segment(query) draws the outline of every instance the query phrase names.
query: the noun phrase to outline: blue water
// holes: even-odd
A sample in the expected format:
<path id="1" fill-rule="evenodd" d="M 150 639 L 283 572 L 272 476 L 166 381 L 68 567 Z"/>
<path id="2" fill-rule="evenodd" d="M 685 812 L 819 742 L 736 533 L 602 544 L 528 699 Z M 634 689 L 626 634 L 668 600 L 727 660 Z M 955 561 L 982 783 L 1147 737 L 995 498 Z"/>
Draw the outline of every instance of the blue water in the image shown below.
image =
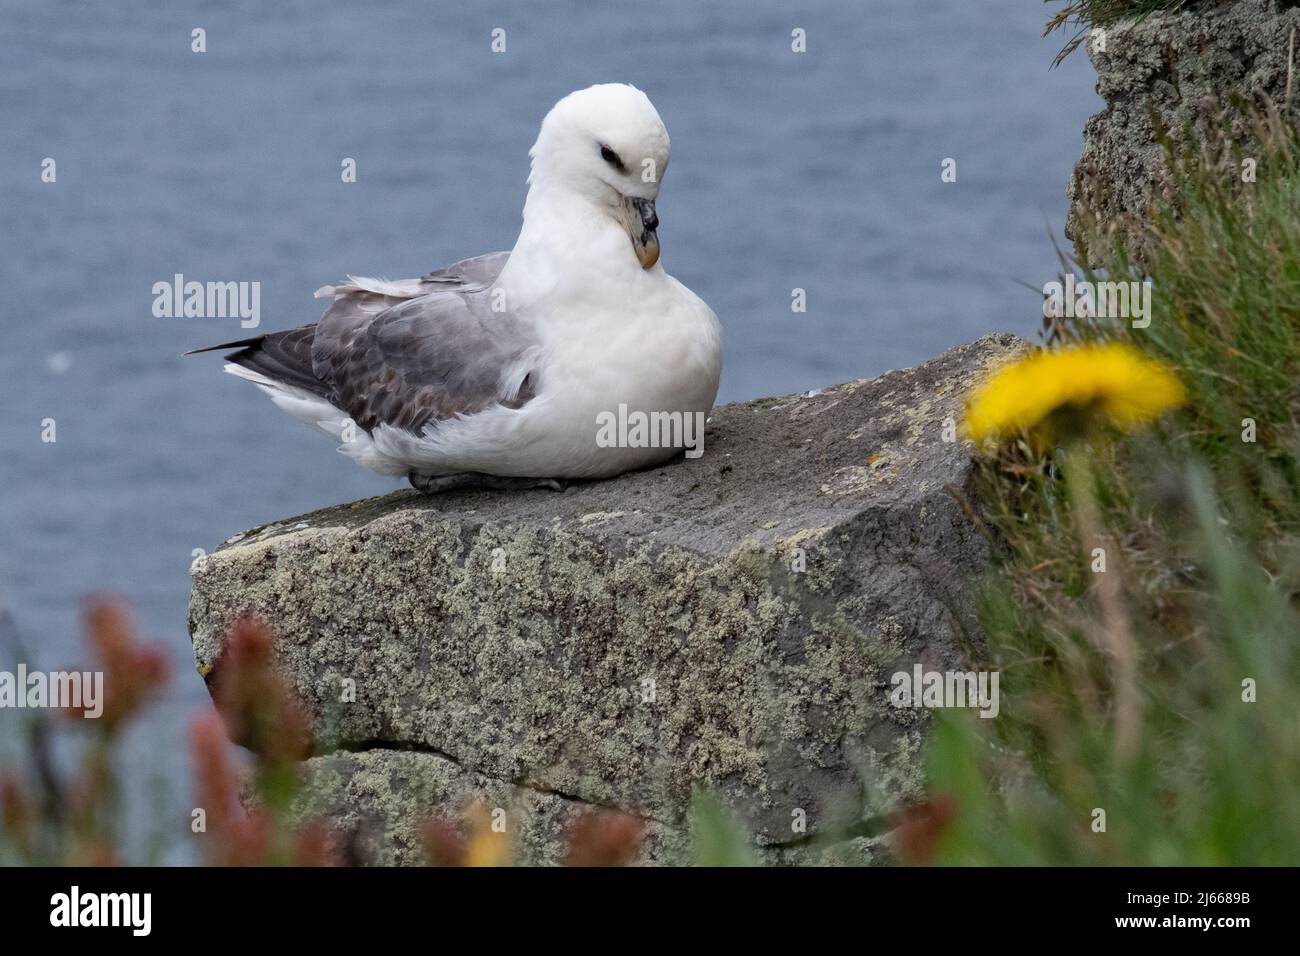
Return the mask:
<path id="1" fill-rule="evenodd" d="M 726 330 L 721 402 L 808 389 L 908 365 L 994 329 L 1034 335 L 1042 301 L 1021 283 L 1040 287 L 1056 268 L 1048 231 L 1063 228 L 1066 186 L 1086 117 L 1100 107 L 1083 54 L 1050 71 L 1059 40 L 1039 38 L 1047 7 L 1022 0 L 873 0 L 869 3 L 665 0 L 652 3 L 420 2 L 332 5 L 305 2 L 5 3 L 0 32 L 0 264 L 5 306 L 0 361 L 0 590 L 38 667 L 81 660 L 78 614 L 83 594 L 106 590 L 129 597 L 144 633 L 173 651 L 177 676 L 156 721 L 133 741 L 133 753 L 185 789 L 182 729 L 207 696 L 193 669 L 185 626 L 191 556 L 244 528 L 398 486 L 348 463 L 322 438 L 278 413 L 254 388 L 221 374 L 215 356 L 180 358 L 183 350 L 244 335 L 236 319 L 155 319 L 151 286 L 182 272 L 188 279 L 260 281 L 262 330 L 291 327 L 319 316 L 312 290 L 349 272 L 401 277 L 513 243 L 524 193 L 528 151 L 543 113 L 564 93 L 597 81 L 627 80 L 648 91 L 672 134 L 673 156 L 659 205 L 664 266 L 713 305 Z M 358 182 L 340 182 L 342 158 L 357 159 Z M 192 28 L 207 30 L 207 53 L 190 52 Z M 793 28 L 807 30 L 807 54 L 790 51 Z M 39 181 L 44 157 L 56 159 L 57 183 Z M 791 313 L 793 288 L 806 289 L 808 312 Z M 941 183 L 940 163 L 957 160 L 957 183 Z M 506 53 L 489 50 L 494 27 L 506 29 Z M 14 716 L 0 711 L 0 741 L 12 735 Z M 45 418 L 55 419 L 57 442 L 40 441 Z"/>

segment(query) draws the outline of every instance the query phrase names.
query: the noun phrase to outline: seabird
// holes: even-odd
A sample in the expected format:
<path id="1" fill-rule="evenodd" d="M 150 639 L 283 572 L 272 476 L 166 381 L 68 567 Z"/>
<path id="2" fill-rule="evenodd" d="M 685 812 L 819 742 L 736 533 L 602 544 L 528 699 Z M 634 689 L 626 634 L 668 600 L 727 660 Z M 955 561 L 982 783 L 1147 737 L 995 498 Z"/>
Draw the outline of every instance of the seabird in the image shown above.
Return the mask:
<path id="1" fill-rule="evenodd" d="M 283 410 L 340 441 L 339 451 L 378 473 L 405 476 L 425 493 L 470 486 L 563 488 L 564 480 L 602 478 L 662 462 L 682 452 L 681 446 L 597 440 L 601 416 L 673 413 L 703 420 L 716 398 L 721 366 L 721 329 L 713 311 L 660 264 L 656 201 L 671 149 L 668 133 L 647 95 L 628 84 L 600 84 L 569 94 L 549 110 L 533 148 L 522 226 L 513 250 L 472 257 L 418 278 L 395 281 L 349 276 L 346 283 L 320 288 L 315 295 L 334 299 L 318 323 L 194 351 L 236 348 L 224 370 L 255 383 Z"/>

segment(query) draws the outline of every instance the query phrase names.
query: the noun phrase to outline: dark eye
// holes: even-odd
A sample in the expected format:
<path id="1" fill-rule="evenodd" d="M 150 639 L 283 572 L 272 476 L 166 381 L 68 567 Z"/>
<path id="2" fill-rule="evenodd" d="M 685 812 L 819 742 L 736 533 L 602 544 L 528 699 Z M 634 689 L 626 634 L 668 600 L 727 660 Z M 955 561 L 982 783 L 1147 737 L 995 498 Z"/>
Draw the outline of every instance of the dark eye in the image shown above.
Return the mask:
<path id="1" fill-rule="evenodd" d="M 625 172 L 625 167 L 619 155 L 607 146 L 602 144 L 600 150 L 602 158 L 621 172 Z"/>

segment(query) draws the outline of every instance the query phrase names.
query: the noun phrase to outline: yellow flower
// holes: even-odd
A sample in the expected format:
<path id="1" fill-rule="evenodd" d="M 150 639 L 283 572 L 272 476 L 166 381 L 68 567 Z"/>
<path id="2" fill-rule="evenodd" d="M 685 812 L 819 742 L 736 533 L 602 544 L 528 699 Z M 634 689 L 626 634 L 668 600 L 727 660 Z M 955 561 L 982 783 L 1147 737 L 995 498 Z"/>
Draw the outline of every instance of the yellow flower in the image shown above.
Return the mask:
<path id="1" fill-rule="evenodd" d="M 468 808 L 466 815 L 469 823 L 470 833 L 466 844 L 464 865 L 470 867 L 491 867 L 508 865 L 510 861 L 510 845 L 505 832 L 498 832 L 494 827 L 494 816 L 485 803 L 476 802 Z"/>
<path id="2" fill-rule="evenodd" d="M 1165 365 L 1147 358 L 1131 346 L 1117 343 L 1038 351 L 999 370 L 968 398 L 963 432 L 976 441 L 1063 424 L 1084 431 L 1101 418 L 1122 429 L 1131 430 L 1182 404 L 1186 396 L 1182 384 Z"/>

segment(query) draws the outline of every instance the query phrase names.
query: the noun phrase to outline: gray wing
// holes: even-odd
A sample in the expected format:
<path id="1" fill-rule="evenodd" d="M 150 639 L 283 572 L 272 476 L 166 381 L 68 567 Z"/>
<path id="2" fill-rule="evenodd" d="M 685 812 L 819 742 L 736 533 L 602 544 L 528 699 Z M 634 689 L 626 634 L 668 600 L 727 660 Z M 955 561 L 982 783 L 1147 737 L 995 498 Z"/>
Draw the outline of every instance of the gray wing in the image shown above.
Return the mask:
<path id="1" fill-rule="evenodd" d="M 383 423 L 417 432 L 430 422 L 477 412 L 497 403 L 519 408 L 535 395 L 537 381 L 528 361 L 536 352 L 536 339 L 508 312 L 493 312 L 488 289 L 466 291 L 455 285 L 375 310 L 373 304 L 354 296 L 340 297 L 318 324 L 310 353 L 315 376 L 331 388 L 331 401 L 367 431 Z"/>
<path id="2" fill-rule="evenodd" d="M 348 283 L 319 290 L 318 295 L 334 295 L 335 301 L 317 324 L 202 349 L 240 348 L 226 360 L 256 371 L 274 381 L 305 390 L 330 401 L 368 431 L 383 423 L 418 432 L 429 423 L 459 415 L 472 414 L 496 404 L 519 408 L 536 394 L 537 376 L 530 363 L 536 353 L 536 339 L 509 311 L 493 312 L 490 288 L 510 254 L 501 252 L 464 260 L 416 279 L 395 281 L 350 278 Z"/>
<path id="3" fill-rule="evenodd" d="M 496 252 L 460 261 L 443 269 L 433 271 L 422 277 L 421 282 L 430 285 L 452 284 L 464 291 L 480 291 L 490 287 L 500 273 L 509 257 L 510 252 Z"/>

